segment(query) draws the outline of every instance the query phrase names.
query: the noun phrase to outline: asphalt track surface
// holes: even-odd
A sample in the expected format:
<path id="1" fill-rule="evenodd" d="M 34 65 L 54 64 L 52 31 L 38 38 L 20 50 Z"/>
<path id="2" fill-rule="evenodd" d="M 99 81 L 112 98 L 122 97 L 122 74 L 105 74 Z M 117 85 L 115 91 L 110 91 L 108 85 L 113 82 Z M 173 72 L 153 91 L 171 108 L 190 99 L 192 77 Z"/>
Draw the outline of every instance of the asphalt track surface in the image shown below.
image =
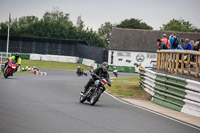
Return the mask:
<path id="1" fill-rule="evenodd" d="M 0 133 L 199 133 L 199 130 L 186 125 L 161 116 L 123 103 L 104 93 L 101 97 L 99 102 L 94 106 L 90 106 L 87 102 L 83 104 L 79 103 L 79 94 L 90 77 L 77 77 L 74 71 L 60 70 L 47 70 L 48 76 L 39 76 L 28 74 L 17 74 L 5 80 L 3 76 L 0 76 Z M 121 74 L 121 76 L 132 76 L 129 74 Z"/>

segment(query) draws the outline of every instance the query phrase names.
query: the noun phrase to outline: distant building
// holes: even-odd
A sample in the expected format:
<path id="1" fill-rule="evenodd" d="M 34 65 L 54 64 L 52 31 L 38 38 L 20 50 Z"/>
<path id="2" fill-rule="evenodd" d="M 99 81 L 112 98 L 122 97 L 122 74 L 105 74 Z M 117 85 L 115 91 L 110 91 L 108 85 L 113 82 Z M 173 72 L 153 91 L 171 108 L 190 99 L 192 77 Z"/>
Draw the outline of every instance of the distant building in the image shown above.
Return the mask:
<path id="1" fill-rule="evenodd" d="M 158 50 L 157 41 L 158 38 L 162 38 L 163 33 L 167 34 L 167 37 L 173 33 L 174 32 L 166 31 L 168 32 L 161 31 L 145 30 L 131 29 L 117 28 L 113 28 L 112 31 L 109 47 L 108 59 L 108 63 L 111 65 L 120 66 L 124 66 L 135 67 L 137 73 L 137 69 L 140 63 L 141 63 L 143 67 L 155 67 L 156 65 L 157 55 L 156 51 Z M 184 33 L 176 32 L 177 37 L 185 38 L 187 37 L 195 41 L 200 38 L 200 34 L 194 33 Z"/>

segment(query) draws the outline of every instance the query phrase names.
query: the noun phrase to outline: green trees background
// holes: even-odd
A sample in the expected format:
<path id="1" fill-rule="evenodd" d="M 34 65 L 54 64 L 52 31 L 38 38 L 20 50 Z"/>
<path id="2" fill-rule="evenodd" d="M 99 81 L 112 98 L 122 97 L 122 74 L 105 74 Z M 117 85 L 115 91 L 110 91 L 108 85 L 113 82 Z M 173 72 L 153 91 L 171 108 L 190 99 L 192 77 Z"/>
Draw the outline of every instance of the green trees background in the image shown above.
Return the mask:
<path id="1" fill-rule="evenodd" d="M 70 20 L 70 14 L 64 13 L 58 10 L 52 10 L 54 11 L 44 13 L 43 17 L 40 19 L 35 16 L 28 16 L 20 17 L 18 20 L 17 18 L 13 19 L 12 20 L 10 27 L 10 35 L 18 36 L 31 37 L 40 37 L 58 39 L 73 39 L 82 40 L 86 41 L 89 45 L 94 46 L 108 48 L 108 44 L 110 39 L 112 28 L 112 27 L 125 28 L 140 29 L 153 30 L 153 28 L 145 23 L 146 22 L 142 22 L 142 20 L 133 18 L 129 19 L 126 19 L 122 21 L 118 24 L 111 24 L 110 22 L 106 22 L 99 27 L 98 31 L 94 31 L 93 29 L 86 27 L 85 26 L 84 22 L 80 16 L 77 17 L 77 21 L 76 24 L 72 24 L 74 23 Z M 165 30 L 185 32 L 200 32 L 200 29 L 194 26 L 189 21 L 172 19 L 167 24 L 163 24 L 163 26 L 159 28 L 161 29 L 159 30 Z M 0 25 L 0 34 L 3 35 L 7 35 L 8 23 L 9 22 L 1 22 Z"/>

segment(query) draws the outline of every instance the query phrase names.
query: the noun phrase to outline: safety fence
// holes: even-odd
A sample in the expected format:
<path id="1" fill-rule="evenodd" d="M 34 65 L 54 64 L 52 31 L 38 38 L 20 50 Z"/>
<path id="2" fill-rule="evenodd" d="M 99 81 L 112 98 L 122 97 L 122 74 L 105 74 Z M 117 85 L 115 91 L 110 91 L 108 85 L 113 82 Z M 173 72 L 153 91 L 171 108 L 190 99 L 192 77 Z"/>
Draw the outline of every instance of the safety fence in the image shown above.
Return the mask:
<path id="1" fill-rule="evenodd" d="M 94 60 L 99 63 L 101 63 L 105 61 L 108 61 L 108 52 L 105 48 L 90 46 L 87 42 L 79 40 L 67 40 L 59 39 L 39 38 L 21 37 L 17 36 L 10 36 L 9 47 L 9 52 L 29 53 L 45 54 L 52 55 L 72 56 L 78 57 L 85 58 L 89 59 Z M 5 35 L 0 35 L 0 51 L 6 51 L 7 47 L 7 36 Z"/>
<path id="2" fill-rule="evenodd" d="M 196 51 L 186 50 L 157 50 L 157 70 L 165 70 L 169 72 L 177 74 L 177 73 L 190 75 L 194 75 L 195 77 L 199 77 L 200 75 L 200 52 Z"/>
<path id="3" fill-rule="evenodd" d="M 152 102 L 180 112 L 182 112 L 199 117 L 200 117 L 200 82 L 195 81 L 193 80 L 185 79 L 174 76 L 169 75 L 160 73 L 157 73 L 149 69 L 146 69 L 142 68 L 140 73 L 140 84 L 143 89 L 147 92 L 152 95 Z"/>

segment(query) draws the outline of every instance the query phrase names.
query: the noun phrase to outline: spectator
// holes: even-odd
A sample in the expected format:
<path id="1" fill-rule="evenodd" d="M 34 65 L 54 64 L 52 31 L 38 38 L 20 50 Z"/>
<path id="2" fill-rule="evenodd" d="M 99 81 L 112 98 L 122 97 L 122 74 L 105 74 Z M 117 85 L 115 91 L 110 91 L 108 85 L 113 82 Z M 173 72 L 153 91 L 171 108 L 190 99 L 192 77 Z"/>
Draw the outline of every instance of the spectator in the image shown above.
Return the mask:
<path id="1" fill-rule="evenodd" d="M 185 39 L 186 47 L 185 45 L 185 50 L 193 50 L 193 48 L 191 42 L 190 43 L 189 38 L 187 38 Z"/>
<path id="2" fill-rule="evenodd" d="M 172 45 L 175 37 L 176 39 L 176 34 L 174 33 L 173 32 L 171 36 L 170 34 L 169 40 L 170 38 L 170 42 Z"/>
<path id="3" fill-rule="evenodd" d="M 159 50 L 164 49 L 168 49 L 167 45 L 159 39 L 157 39 L 157 45 L 159 46 Z"/>
<path id="4" fill-rule="evenodd" d="M 165 34 L 163 34 L 161 41 L 165 43 L 168 48 L 170 48 L 171 43 L 170 42 L 167 38 L 167 35 Z"/>
<path id="5" fill-rule="evenodd" d="M 177 48 L 172 48 L 174 47 L 170 46 L 170 50 L 174 49 L 174 50 L 178 49 L 179 50 L 184 50 L 182 46 L 180 41 L 177 42 L 179 43 Z"/>
<path id="6" fill-rule="evenodd" d="M 176 34 L 174 33 L 172 35 L 170 35 L 170 43 L 172 44 L 170 45 L 170 49 L 178 49 L 178 44 L 179 44 L 179 42 L 178 43 L 179 39 L 176 37 Z M 174 43 L 175 40 L 175 43 Z M 176 44 L 174 45 L 174 44 Z M 174 43 L 174 44 L 173 43 Z"/>
<path id="7" fill-rule="evenodd" d="M 177 49 L 182 50 L 184 50 L 181 44 L 179 44 Z"/>
<path id="8" fill-rule="evenodd" d="M 185 50 L 193 50 L 193 48 L 191 42 L 190 43 L 189 38 L 187 38 L 185 39 L 186 47 L 185 45 Z M 194 62 L 192 61 L 194 61 L 193 55 L 190 55 L 190 61 Z M 192 64 L 191 66 L 193 67 Z M 187 59 L 186 58 L 186 60 L 187 60 Z"/>
<path id="9" fill-rule="evenodd" d="M 195 52 L 197 48 L 194 42 L 194 40 L 190 40 L 190 41 L 192 45 L 194 51 L 195 49 Z"/>
<path id="10" fill-rule="evenodd" d="M 179 43 L 182 47 L 183 49 L 185 47 L 184 38 L 181 38 L 179 42 Z"/>
<path id="11" fill-rule="evenodd" d="M 196 42 L 197 46 L 197 51 L 199 51 L 200 53 L 200 40 L 199 38 Z"/>

